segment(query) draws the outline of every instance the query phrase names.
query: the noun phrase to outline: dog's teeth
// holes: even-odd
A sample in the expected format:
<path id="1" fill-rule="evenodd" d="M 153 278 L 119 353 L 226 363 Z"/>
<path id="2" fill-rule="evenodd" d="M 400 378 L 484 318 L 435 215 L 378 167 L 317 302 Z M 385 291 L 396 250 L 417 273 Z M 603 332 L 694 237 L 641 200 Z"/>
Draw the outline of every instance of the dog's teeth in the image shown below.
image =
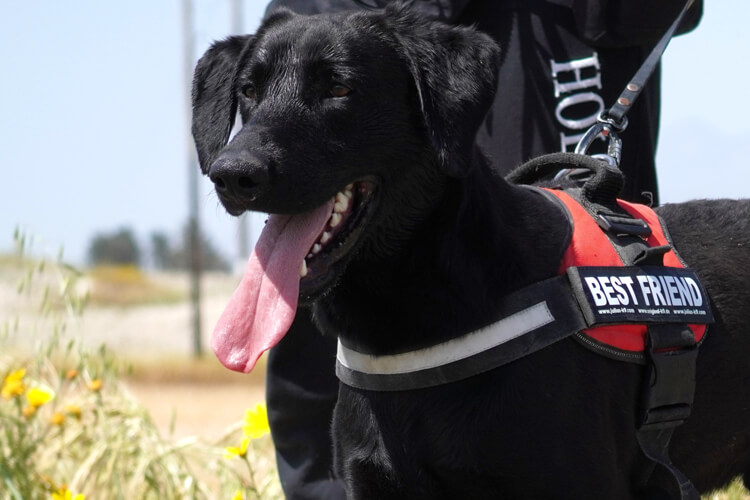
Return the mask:
<path id="1" fill-rule="evenodd" d="M 315 244 L 314 244 L 311 250 L 311 254 L 314 255 L 318 254 L 322 249 L 322 245 L 321 245 L 317 243 Z"/>
<path id="2" fill-rule="evenodd" d="M 324 232 L 321 236 L 319 241 L 320 241 L 321 244 L 326 244 L 332 238 L 332 234 L 329 232 Z"/>
<path id="3" fill-rule="evenodd" d="M 329 221 L 329 225 L 331 228 L 335 228 L 341 223 L 342 219 L 342 217 L 340 213 L 333 213 Z"/>
<path id="4" fill-rule="evenodd" d="M 308 271 L 307 264 L 305 260 L 303 260 L 301 265 L 300 272 L 300 277 L 304 278 L 308 273 Z"/>
<path id="5" fill-rule="evenodd" d="M 349 203 L 349 199 L 343 193 L 339 192 L 336 196 L 336 199 L 333 210 L 336 213 L 344 213 L 348 209 Z"/>

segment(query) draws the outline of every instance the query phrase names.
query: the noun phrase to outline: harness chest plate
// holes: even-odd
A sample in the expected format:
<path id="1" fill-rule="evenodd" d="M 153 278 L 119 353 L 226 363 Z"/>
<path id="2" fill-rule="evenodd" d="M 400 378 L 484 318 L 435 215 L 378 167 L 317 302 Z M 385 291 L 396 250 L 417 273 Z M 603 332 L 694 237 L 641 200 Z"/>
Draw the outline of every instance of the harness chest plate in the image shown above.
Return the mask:
<path id="1" fill-rule="evenodd" d="M 561 190 L 544 189 L 564 206 L 573 227 L 572 238 L 560 265 L 559 273 L 568 275 L 574 293 L 588 325 L 595 325 L 574 335 L 583 345 L 607 356 L 626 361 L 645 362 L 647 325 L 659 323 L 688 323 L 697 344 L 703 339 L 706 333 L 706 324 L 713 322 L 708 297 L 695 272 L 687 268 L 673 247 L 666 228 L 655 212 L 649 207 L 617 200 L 619 207 L 634 219 L 646 222 L 649 232 L 642 236 L 628 235 L 629 241 L 618 241 L 615 231 L 607 230 L 569 194 Z M 646 249 L 659 249 L 660 265 L 633 265 L 639 253 L 631 251 L 623 251 L 623 247 L 639 245 Z"/>

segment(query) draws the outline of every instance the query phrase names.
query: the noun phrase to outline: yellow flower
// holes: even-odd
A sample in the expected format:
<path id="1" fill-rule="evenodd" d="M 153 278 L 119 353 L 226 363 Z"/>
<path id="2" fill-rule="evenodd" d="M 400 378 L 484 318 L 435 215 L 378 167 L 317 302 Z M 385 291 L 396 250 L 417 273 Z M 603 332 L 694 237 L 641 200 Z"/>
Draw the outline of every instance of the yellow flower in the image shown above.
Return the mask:
<path id="1" fill-rule="evenodd" d="M 68 486 L 62 485 L 57 492 L 52 492 L 51 497 L 52 500 L 85 500 L 85 496 L 83 494 L 79 494 L 73 495 L 67 487 Z"/>
<path id="2" fill-rule="evenodd" d="M 244 419 L 243 434 L 250 439 L 256 439 L 269 433 L 270 431 L 266 407 L 265 404 L 260 403 L 255 406 L 255 408 L 246 410 Z"/>
<path id="3" fill-rule="evenodd" d="M 31 418 L 36 412 L 36 407 L 32 406 L 27 406 L 23 408 L 22 412 L 23 416 L 27 418 Z"/>
<path id="4" fill-rule="evenodd" d="M 72 416 L 78 420 L 80 420 L 81 416 L 81 409 L 79 406 L 72 404 L 65 406 L 65 411 L 68 415 Z"/>
<path id="5" fill-rule="evenodd" d="M 250 439 L 246 437 L 242 441 L 240 447 L 234 447 L 230 446 L 225 449 L 225 458 L 230 459 L 236 457 L 244 458 L 246 456 L 249 443 Z"/>
<path id="6" fill-rule="evenodd" d="M 26 390 L 23 380 L 26 372 L 24 368 L 13 372 L 6 376 L 2 389 L 0 393 L 4 399 L 10 399 L 13 397 L 21 396 Z"/>
<path id="7" fill-rule="evenodd" d="M 54 396 L 53 392 L 49 390 L 37 387 L 27 390 L 26 397 L 30 406 L 37 408 L 45 404 L 55 397 Z"/>
<path id="8" fill-rule="evenodd" d="M 75 369 L 70 369 L 66 372 L 65 377 L 67 380 L 71 380 L 75 378 L 78 374 L 78 371 Z"/>
<path id="9" fill-rule="evenodd" d="M 63 426 L 65 422 L 65 416 L 63 413 L 59 412 L 54 412 L 51 416 L 49 420 L 50 423 L 57 426 Z"/>
<path id="10" fill-rule="evenodd" d="M 103 383 L 101 379 L 97 378 L 98 379 L 93 379 L 88 385 L 89 389 L 94 392 L 98 392 L 101 388 Z"/>
<path id="11" fill-rule="evenodd" d="M 231 500 L 242 500 L 244 499 L 243 494 L 241 490 L 237 490 Z"/>

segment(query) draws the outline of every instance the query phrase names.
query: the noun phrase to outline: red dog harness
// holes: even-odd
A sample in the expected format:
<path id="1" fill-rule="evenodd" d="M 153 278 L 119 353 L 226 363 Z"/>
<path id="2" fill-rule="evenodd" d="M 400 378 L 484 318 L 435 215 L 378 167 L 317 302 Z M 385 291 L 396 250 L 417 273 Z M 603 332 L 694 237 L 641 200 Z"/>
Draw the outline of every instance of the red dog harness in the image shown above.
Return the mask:
<path id="1" fill-rule="evenodd" d="M 565 274 L 570 267 L 595 266 L 620 267 L 626 265 L 607 234 L 591 215 L 572 197 L 564 191 L 547 189 L 546 192 L 551 193 L 561 201 L 570 216 L 573 229 L 572 238 L 561 262 L 559 274 Z M 642 359 L 642 354 L 646 349 L 647 326 L 643 324 L 604 325 L 585 329 L 576 336 L 582 343 L 597 350 L 612 353 L 611 349 L 615 349 L 616 357 L 626 360 L 635 359 Z M 661 221 L 652 209 L 644 205 L 618 200 L 619 206 L 633 218 L 645 221 L 651 232 L 644 240 L 649 247 L 671 246 L 663 255 L 663 265 L 667 267 L 680 268 L 686 267 L 670 244 Z M 693 297 L 671 281 L 657 281 L 659 295 L 652 298 L 659 303 L 655 307 L 668 307 L 676 303 L 680 305 Z M 628 289 L 620 283 L 614 286 L 605 284 L 596 291 L 605 296 L 605 287 L 610 286 L 609 295 L 615 295 L 620 306 L 628 296 Z M 706 324 L 690 324 L 690 328 L 693 332 L 696 343 L 701 342 L 707 330 Z M 653 283 L 648 283 L 650 291 L 653 287 Z M 631 353 L 641 353 L 634 358 Z"/>
<path id="2" fill-rule="evenodd" d="M 397 391 L 424 388 L 461 380 L 501 366 L 569 337 L 600 354 L 622 361 L 656 365 L 673 361 L 678 352 L 691 351 L 684 359 L 690 364 L 712 318 L 708 297 L 695 273 L 686 267 L 669 243 L 668 233 L 652 209 L 619 200 L 616 208 L 590 203 L 588 208 L 566 191 L 529 187 L 559 205 L 568 215 L 573 230 L 557 276 L 528 286 L 505 297 L 499 307 L 496 321 L 485 327 L 442 343 L 398 354 L 377 356 L 359 352 L 339 341 L 336 372 L 341 382 L 357 388 L 380 391 Z M 580 190 L 570 192 L 580 196 Z"/>

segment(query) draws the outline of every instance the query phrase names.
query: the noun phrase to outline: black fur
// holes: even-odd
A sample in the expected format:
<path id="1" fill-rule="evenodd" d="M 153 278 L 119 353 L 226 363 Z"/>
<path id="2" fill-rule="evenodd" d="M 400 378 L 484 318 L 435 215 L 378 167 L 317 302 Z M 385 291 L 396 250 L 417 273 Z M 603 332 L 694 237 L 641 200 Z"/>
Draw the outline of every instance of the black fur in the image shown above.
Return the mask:
<path id="1" fill-rule="evenodd" d="M 194 86 L 194 129 L 203 171 L 215 181 L 221 201 L 231 214 L 249 210 L 295 214 L 323 204 L 347 184 L 364 178 L 376 186 L 365 228 L 346 256 L 330 268 L 325 278 L 302 286 L 302 294 L 314 302 L 314 316 L 323 331 L 344 337 L 362 351 L 383 354 L 403 351 L 460 335 L 487 323 L 502 296 L 527 284 L 555 275 L 566 243 L 565 216 L 543 197 L 502 180 L 473 145 L 473 137 L 494 94 L 498 49 L 489 37 L 472 30 L 419 20 L 399 6 L 382 13 L 354 13 L 300 17 L 284 11 L 265 23 L 255 37 L 233 38 L 215 45 L 198 63 Z M 506 366 L 461 382 L 418 391 L 379 393 L 341 387 L 333 424 L 337 472 L 352 498 L 530 498 L 611 499 L 652 498 L 659 486 L 670 490 L 669 480 L 658 470 L 646 484 L 652 465 L 640 452 L 635 435 L 643 367 L 598 356 L 570 339 Z M 750 372 L 746 358 L 750 343 L 750 221 L 750 202 L 721 200 L 665 206 L 659 210 L 682 257 L 696 270 L 712 298 L 716 320 L 700 350 L 693 416 L 674 433 L 670 457 L 701 491 L 708 491 L 750 471 Z M 242 112 L 243 128 L 226 144 L 236 106 Z M 345 84 L 352 92 L 343 98 L 330 95 L 332 83 Z"/>

